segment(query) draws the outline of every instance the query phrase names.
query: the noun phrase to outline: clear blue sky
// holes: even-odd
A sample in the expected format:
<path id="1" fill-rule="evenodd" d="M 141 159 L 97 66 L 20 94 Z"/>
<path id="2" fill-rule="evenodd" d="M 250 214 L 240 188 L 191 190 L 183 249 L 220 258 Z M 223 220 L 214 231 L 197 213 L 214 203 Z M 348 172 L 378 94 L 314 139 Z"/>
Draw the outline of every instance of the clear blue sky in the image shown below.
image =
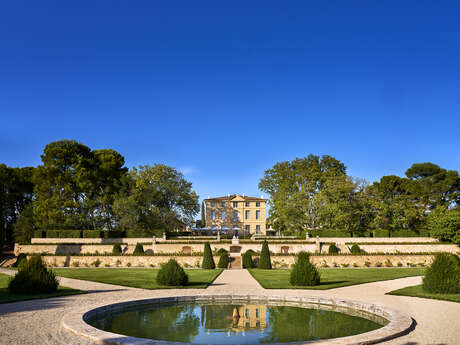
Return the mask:
<path id="1" fill-rule="evenodd" d="M 38 165 L 44 145 L 54 140 L 75 139 L 94 149 L 112 148 L 123 154 L 129 167 L 142 164 L 164 163 L 182 169 L 201 197 L 232 193 L 260 194 L 257 184 L 264 171 L 277 162 L 311 154 L 330 154 L 346 164 L 349 174 L 372 181 L 389 174 L 401 175 L 412 163 L 430 161 L 449 169 L 460 170 L 460 1 L 226 1 L 33 1 L 5 0 L 0 2 L 0 162 L 12 166 Z"/>

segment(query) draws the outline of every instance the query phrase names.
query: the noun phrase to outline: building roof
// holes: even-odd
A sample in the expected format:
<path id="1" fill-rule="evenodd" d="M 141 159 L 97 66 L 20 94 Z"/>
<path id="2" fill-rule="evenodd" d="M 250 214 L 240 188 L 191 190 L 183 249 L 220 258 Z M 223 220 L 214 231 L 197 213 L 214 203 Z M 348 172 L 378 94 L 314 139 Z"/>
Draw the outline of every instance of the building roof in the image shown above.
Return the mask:
<path id="1" fill-rule="evenodd" d="M 211 198 L 204 199 L 206 200 L 223 201 L 230 201 L 236 198 L 241 198 L 245 201 L 265 201 L 268 199 L 253 197 L 235 194 L 233 194 L 231 195 L 219 197 Z"/>

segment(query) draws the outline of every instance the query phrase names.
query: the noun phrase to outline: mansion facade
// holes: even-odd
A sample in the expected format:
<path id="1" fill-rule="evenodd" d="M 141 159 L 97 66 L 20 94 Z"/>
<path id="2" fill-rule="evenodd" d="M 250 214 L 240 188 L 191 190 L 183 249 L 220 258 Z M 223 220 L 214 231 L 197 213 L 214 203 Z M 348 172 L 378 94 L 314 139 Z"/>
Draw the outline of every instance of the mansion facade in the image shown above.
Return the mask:
<path id="1" fill-rule="evenodd" d="M 241 235 L 257 234 L 266 235 L 266 199 L 241 195 L 228 195 L 228 196 L 205 199 L 206 213 L 205 219 L 207 228 L 214 229 L 220 229 L 226 231 L 237 231 Z"/>

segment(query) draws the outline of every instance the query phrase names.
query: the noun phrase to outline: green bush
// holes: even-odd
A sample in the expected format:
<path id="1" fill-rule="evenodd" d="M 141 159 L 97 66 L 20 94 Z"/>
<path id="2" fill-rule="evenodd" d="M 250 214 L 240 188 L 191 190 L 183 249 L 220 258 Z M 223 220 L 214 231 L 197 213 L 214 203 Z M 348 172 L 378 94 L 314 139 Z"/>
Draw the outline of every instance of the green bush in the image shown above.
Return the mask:
<path id="1" fill-rule="evenodd" d="M 361 254 L 361 250 L 359 246 L 360 245 L 354 244 L 353 244 L 351 248 L 351 252 L 353 255 L 357 255 Z"/>
<path id="2" fill-rule="evenodd" d="M 48 293 L 55 292 L 59 284 L 53 272 L 47 269 L 40 256 L 34 255 L 28 260 L 20 264 L 18 273 L 15 276 L 9 283 L 8 288 L 11 293 L 20 294 Z"/>
<path id="3" fill-rule="evenodd" d="M 263 243 L 261 252 L 259 260 L 258 268 L 261 269 L 272 269 L 272 267 L 269 249 L 268 244 L 269 243 L 265 240 Z"/>
<path id="4" fill-rule="evenodd" d="M 254 263 L 252 259 L 252 255 L 253 251 L 251 250 L 247 250 L 242 256 L 242 262 L 243 268 L 247 268 L 246 269 L 250 268 L 254 268 Z"/>
<path id="5" fill-rule="evenodd" d="M 212 253 L 211 248 L 209 242 L 206 242 L 204 246 L 204 251 L 203 255 L 202 268 L 205 269 L 215 269 L 215 264 Z"/>
<path id="6" fill-rule="evenodd" d="M 172 286 L 185 286 L 188 282 L 188 277 L 183 268 L 178 264 L 176 260 L 170 259 L 167 263 L 162 266 L 157 275 L 156 282 L 161 285 Z"/>
<path id="7" fill-rule="evenodd" d="M 224 269 L 228 268 L 229 261 L 229 257 L 227 251 L 224 250 L 224 252 L 221 252 L 220 257 L 218 264 L 218 268 L 222 268 Z"/>
<path id="8" fill-rule="evenodd" d="M 430 293 L 440 293 L 453 294 L 460 293 L 460 258 L 454 254 L 444 253 L 438 253 L 430 267 L 426 268 L 425 276 L 423 280 L 423 290 Z"/>
<path id="9" fill-rule="evenodd" d="M 137 243 L 135 248 L 133 252 L 133 255 L 143 255 L 144 253 L 144 249 L 142 244 L 141 243 Z"/>
<path id="10" fill-rule="evenodd" d="M 108 231 L 103 231 L 101 232 L 102 236 L 102 238 L 122 238 L 124 234 L 124 232 L 123 231 L 113 230 L 106 230 Z"/>
<path id="11" fill-rule="evenodd" d="M 46 238 L 80 238 L 81 236 L 82 231 L 80 230 L 46 230 L 45 233 Z"/>
<path id="12" fill-rule="evenodd" d="M 332 243 L 329 245 L 328 252 L 330 254 L 338 254 L 339 252 L 339 250 L 335 244 L 336 243 Z"/>
<path id="13" fill-rule="evenodd" d="M 121 255 L 122 253 L 122 249 L 120 244 L 118 243 L 117 243 L 113 245 L 112 254 L 115 255 Z"/>
<path id="14" fill-rule="evenodd" d="M 316 267 L 310 262 L 309 255 L 305 252 L 300 252 L 298 256 L 295 264 L 291 271 L 290 277 L 290 281 L 291 285 L 296 286 L 312 286 L 319 285 L 320 281 L 320 275 Z"/>
<path id="15" fill-rule="evenodd" d="M 97 230 L 83 230 L 82 233 L 82 237 L 85 238 L 101 238 L 101 231 Z"/>
<path id="16" fill-rule="evenodd" d="M 24 253 L 20 253 L 17 258 L 16 262 L 11 266 L 15 267 L 19 267 L 26 262 L 27 262 L 27 255 Z"/>
<path id="17" fill-rule="evenodd" d="M 390 237 L 389 232 L 390 231 L 382 229 L 378 229 L 373 231 L 373 237 L 381 238 L 386 237 Z"/>
<path id="18" fill-rule="evenodd" d="M 33 238 L 45 238 L 45 232 L 41 230 L 37 230 L 33 232 Z"/>
<path id="19" fill-rule="evenodd" d="M 224 254 L 227 254 L 228 256 L 228 251 L 223 248 L 221 248 L 217 251 L 217 255 L 220 256 Z"/>

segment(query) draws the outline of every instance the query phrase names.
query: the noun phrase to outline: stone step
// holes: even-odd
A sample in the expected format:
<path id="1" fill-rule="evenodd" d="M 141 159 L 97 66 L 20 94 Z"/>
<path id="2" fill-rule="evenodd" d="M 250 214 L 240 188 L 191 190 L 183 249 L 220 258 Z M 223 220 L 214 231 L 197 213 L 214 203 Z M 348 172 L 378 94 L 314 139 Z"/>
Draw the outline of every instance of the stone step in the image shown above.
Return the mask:
<path id="1" fill-rule="evenodd" d="M 230 257 L 230 261 L 229 268 L 232 269 L 242 269 L 242 263 L 241 256 L 232 256 L 234 257 Z"/>

